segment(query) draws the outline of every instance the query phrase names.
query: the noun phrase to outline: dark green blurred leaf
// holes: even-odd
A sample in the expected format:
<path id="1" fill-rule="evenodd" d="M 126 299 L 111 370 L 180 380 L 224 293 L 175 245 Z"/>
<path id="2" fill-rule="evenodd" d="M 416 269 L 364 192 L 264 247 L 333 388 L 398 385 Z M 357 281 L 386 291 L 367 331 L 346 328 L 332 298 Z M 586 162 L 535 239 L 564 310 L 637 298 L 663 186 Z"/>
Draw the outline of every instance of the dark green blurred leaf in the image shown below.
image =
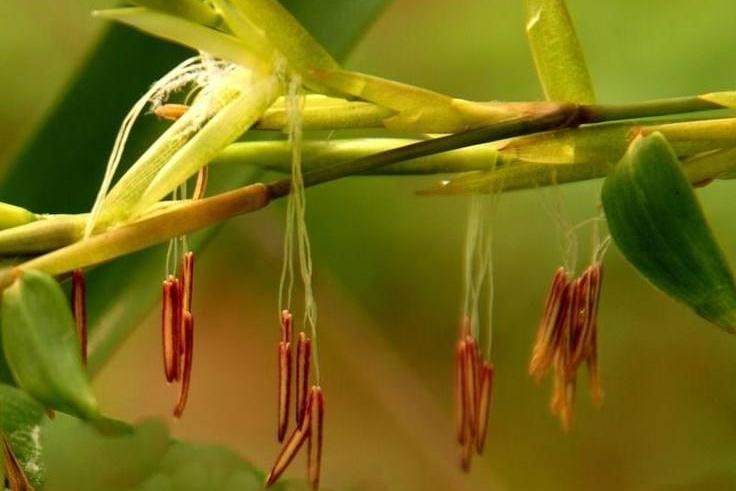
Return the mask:
<path id="1" fill-rule="evenodd" d="M 52 277 L 37 271 L 24 271 L 9 288 L 2 293 L 2 336 L 5 355 L 15 380 L 19 386 L 47 407 L 87 418 L 96 418 L 98 414 L 97 404 L 82 360 L 79 342 L 69 303 L 60 286 Z"/>
<path id="2" fill-rule="evenodd" d="M 636 138 L 628 152 L 605 181 L 602 193 L 602 200 L 612 237 L 626 258 L 654 285 L 669 295 L 687 304 L 701 316 L 732 333 L 736 330 L 736 286 L 729 266 L 706 221 L 696 196 L 674 152 L 665 138 L 659 132 L 649 136 Z"/>

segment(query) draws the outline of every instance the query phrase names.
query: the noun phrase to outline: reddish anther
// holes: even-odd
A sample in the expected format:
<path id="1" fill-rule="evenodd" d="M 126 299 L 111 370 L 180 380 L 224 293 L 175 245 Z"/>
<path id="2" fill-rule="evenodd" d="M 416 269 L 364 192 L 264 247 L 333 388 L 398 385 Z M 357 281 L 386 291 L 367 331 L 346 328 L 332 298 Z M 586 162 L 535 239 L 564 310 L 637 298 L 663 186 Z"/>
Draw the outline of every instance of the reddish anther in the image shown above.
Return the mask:
<path id="1" fill-rule="evenodd" d="M 311 429 L 311 411 L 308 406 L 301 424 L 295 428 L 286 440 L 281 449 L 273 466 L 266 479 L 265 487 L 269 487 L 275 483 L 283 473 L 294 458 L 303 444 L 308 439 Z"/>
<path id="2" fill-rule="evenodd" d="M 87 346 L 88 342 L 87 329 L 86 298 L 86 288 L 85 275 L 83 270 L 75 270 L 72 274 L 71 305 L 76 327 L 78 337 L 80 345 L 80 351 L 83 363 L 86 365 L 87 361 Z"/>
<path id="3" fill-rule="evenodd" d="M 281 322 L 281 342 L 291 342 L 293 333 L 293 319 L 292 315 L 289 310 L 284 309 L 281 313 L 280 324 Z"/>
<path id="4" fill-rule="evenodd" d="M 311 340 L 304 332 L 300 332 L 298 336 L 296 358 L 296 381 L 295 385 L 296 397 L 296 419 L 297 425 L 301 425 L 305 416 L 309 389 L 309 375 L 311 363 Z"/>
<path id="5" fill-rule="evenodd" d="M 278 422 L 277 437 L 279 442 L 282 442 L 286 434 L 288 427 L 289 412 L 290 408 L 291 388 L 292 362 L 291 343 L 287 341 L 280 341 L 278 349 Z"/>
<path id="6" fill-rule="evenodd" d="M 312 489 L 316 491 L 319 487 L 321 466 L 323 440 L 324 408 L 324 394 L 319 386 L 312 386 L 310 393 L 310 400 L 308 405 L 310 412 L 310 426 L 308 452 L 307 458 L 308 466 L 308 478 Z"/>
<path id="7" fill-rule="evenodd" d="M 535 380 L 539 381 L 550 367 L 554 358 L 554 352 L 559 340 L 560 330 L 567 318 L 567 311 L 569 306 L 571 293 L 571 282 L 564 268 L 559 268 L 554 275 L 546 301 L 541 320 L 538 327 L 529 368 L 529 372 Z"/>
<path id="8" fill-rule="evenodd" d="M 479 455 L 483 452 L 487 435 L 488 423 L 490 408 L 492 400 L 492 394 L 495 371 L 493 364 L 486 360 L 483 360 L 480 367 L 480 392 L 478 404 L 478 428 L 476 438 L 476 450 Z"/>
<path id="9" fill-rule="evenodd" d="M 463 380 L 464 403 L 465 407 L 467 422 L 466 427 L 468 431 L 468 440 L 473 441 L 475 438 L 478 426 L 477 412 L 478 406 L 478 390 L 477 386 L 478 376 L 478 360 L 477 345 L 474 339 L 469 336 L 465 338 L 465 348 L 463 354 L 464 375 Z"/>
<path id="10" fill-rule="evenodd" d="M 181 381 L 179 396 L 177 403 L 174 410 L 174 416 L 180 419 L 187 404 L 191 376 L 193 356 L 194 332 L 194 324 L 192 315 L 189 311 L 185 311 L 182 315 L 182 324 L 183 328 L 182 333 L 182 342 L 184 349 L 182 356 Z"/>
<path id="11" fill-rule="evenodd" d="M 465 340 L 461 340 L 457 342 L 455 356 L 455 373 L 456 377 L 455 384 L 455 392 L 456 426 L 458 443 L 464 444 L 468 436 L 467 428 L 468 416 L 466 407 L 465 386 Z"/>
<path id="12" fill-rule="evenodd" d="M 181 314 L 180 301 L 180 291 L 179 280 L 173 276 L 169 276 L 163 283 L 162 318 L 162 336 L 164 360 L 164 369 L 167 382 L 179 381 L 180 375 L 180 365 L 181 343 L 180 339 L 181 325 L 180 318 Z"/>
<path id="13" fill-rule="evenodd" d="M 156 116 L 162 119 L 170 121 L 176 121 L 185 114 L 189 110 L 189 106 L 181 104 L 167 104 L 156 107 L 153 111 Z"/>

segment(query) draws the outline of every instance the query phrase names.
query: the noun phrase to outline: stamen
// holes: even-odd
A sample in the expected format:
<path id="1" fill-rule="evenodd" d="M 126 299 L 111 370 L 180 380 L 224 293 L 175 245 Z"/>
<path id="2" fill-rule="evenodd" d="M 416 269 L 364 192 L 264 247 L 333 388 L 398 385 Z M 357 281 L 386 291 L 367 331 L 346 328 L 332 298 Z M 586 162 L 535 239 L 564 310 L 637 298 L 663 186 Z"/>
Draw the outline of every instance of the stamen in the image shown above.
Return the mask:
<path id="1" fill-rule="evenodd" d="M 182 343 L 184 347 L 182 358 L 182 364 L 181 383 L 178 401 L 174 410 L 174 417 L 181 418 L 187 402 L 190 384 L 193 356 L 194 324 L 192 315 L 188 310 L 182 313 L 182 324 L 183 328 L 182 335 L 183 338 Z"/>
<path id="2" fill-rule="evenodd" d="M 311 408 L 307 407 L 300 425 L 295 428 L 285 442 L 273 466 L 266 479 L 265 486 L 267 488 L 274 484 L 280 477 L 296 455 L 302 445 L 309 436 L 311 429 Z"/>
<path id="3" fill-rule="evenodd" d="M 488 361 L 484 360 L 481 365 L 480 370 L 480 392 L 478 410 L 478 422 L 479 422 L 476 440 L 476 450 L 479 455 L 483 453 L 484 448 L 487 435 L 488 423 L 492 394 L 495 371 L 494 365 Z"/>
<path id="4" fill-rule="evenodd" d="M 474 445 L 474 438 L 470 437 L 472 438 L 467 438 L 465 442 L 462 446 L 461 460 L 460 462 L 461 466 L 461 470 L 466 473 L 470 472 L 471 467 Z"/>
<path id="5" fill-rule="evenodd" d="M 80 350 L 83 363 L 87 365 L 87 347 L 88 343 L 86 305 L 86 295 L 85 276 L 83 270 L 75 270 L 72 274 L 71 306 L 80 345 Z"/>
<path id="6" fill-rule="evenodd" d="M 281 342 L 291 342 L 293 333 L 293 320 L 292 315 L 288 309 L 284 309 L 281 314 Z"/>
<path id="7" fill-rule="evenodd" d="M 477 410 L 478 392 L 477 388 L 478 366 L 478 361 L 477 346 L 475 340 L 471 337 L 465 337 L 465 347 L 463 355 L 465 376 L 463 385 L 465 406 L 467 417 L 468 440 L 472 442 L 475 438 L 478 426 L 477 423 Z"/>
<path id="8" fill-rule="evenodd" d="M 277 437 L 279 442 L 283 442 L 284 437 L 288 428 L 288 422 L 290 405 L 292 364 L 291 343 L 287 341 L 280 341 L 278 349 L 278 383 L 279 387 L 278 402 L 278 422 Z"/>
<path id="9" fill-rule="evenodd" d="M 2 436 L 3 444 L 4 464 L 5 478 L 8 484 L 9 489 L 15 491 L 33 491 L 33 487 L 26 476 L 12 449 L 12 448 L 6 436 Z"/>
<path id="10" fill-rule="evenodd" d="M 567 316 L 566 311 L 568 306 L 570 293 L 570 281 L 566 270 L 561 267 L 556 271 L 546 300 L 542 318 L 539 324 L 529 368 L 530 375 L 537 381 L 541 380 L 548 370 L 554 358 L 554 350 L 562 323 Z"/>
<path id="11" fill-rule="evenodd" d="M 324 408 L 324 395 L 319 386 L 312 386 L 310 393 L 310 403 L 309 401 L 310 412 L 311 428 L 309 434 L 309 440 L 307 460 L 308 464 L 308 476 L 312 489 L 316 491 L 319 487 L 320 478 L 323 438 Z"/>
<path id="12" fill-rule="evenodd" d="M 181 343 L 180 338 L 180 331 L 181 325 L 180 317 L 181 313 L 180 302 L 180 288 L 178 279 L 171 275 L 163 282 L 162 321 L 162 336 L 164 360 L 164 369 L 167 382 L 178 381 L 180 376 L 179 372 Z"/>
<path id="13" fill-rule="evenodd" d="M 309 387 L 309 378 L 312 348 L 311 339 L 303 332 L 299 332 L 296 357 L 296 382 L 295 386 L 296 394 L 296 419 L 297 425 L 301 425 L 304 419 L 306 411 Z"/>
<path id="14" fill-rule="evenodd" d="M 465 341 L 461 339 L 456 346 L 455 370 L 456 374 L 455 389 L 456 421 L 458 443 L 465 444 L 467 437 L 466 427 L 467 429 L 468 416 L 466 407 L 465 388 L 465 376 L 466 378 L 464 357 L 465 351 Z"/>
<path id="15" fill-rule="evenodd" d="M 157 107 L 153 110 L 154 114 L 158 117 L 165 120 L 171 121 L 175 121 L 182 117 L 189 109 L 189 105 L 177 104 L 165 104 Z"/>

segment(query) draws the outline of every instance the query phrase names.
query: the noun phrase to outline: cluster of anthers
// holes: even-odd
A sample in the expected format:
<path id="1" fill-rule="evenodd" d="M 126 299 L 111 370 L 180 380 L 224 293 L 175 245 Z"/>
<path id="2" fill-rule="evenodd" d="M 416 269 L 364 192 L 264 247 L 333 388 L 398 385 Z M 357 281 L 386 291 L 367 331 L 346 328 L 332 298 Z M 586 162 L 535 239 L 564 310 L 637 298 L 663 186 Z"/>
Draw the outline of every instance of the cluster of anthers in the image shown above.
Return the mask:
<path id="1" fill-rule="evenodd" d="M 457 424 L 457 440 L 462 449 L 461 466 L 464 471 L 469 472 L 473 453 L 481 455 L 484 449 L 487 434 L 488 422 L 495 369 L 493 364 L 480 353 L 477 339 L 471 333 L 471 320 L 466 316 L 461 323 L 460 334 L 456 346 L 456 356 L 455 365 L 456 379 L 455 383 Z"/>
<path id="2" fill-rule="evenodd" d="M 324 397 L 321 387 L 315 384 L 311 385 L 309 379 L 312 356 L 312 340 L 304 331 L 298 332 L 295 361 L 293 355 L 292 342 L 293 336 L 292 315 L 287 309 L 281 312 L 281 339 L 278 345 L 278 415 L 277 438 L 282 447 L 266 479 L 266 488 L 274 484 L 290 464 L 305 442 L 307 443 L 307 458 L 308 480 L 315 491 L 319 487 L 323 438 L 324 404 Z M 292 388 L 295 394 L 295 427 L 287 438 L 286 434 L 289 426 Z"/>
<path id="3" fill-rule="evenodd" d="M 550 406 L 553 413 L 558 416 L 566 430 L 571 427 L 574 414 L 574 403 L 576 388 L 577 370 L 584 362 L 588 369 L 591 397 L 595 404 L 602 402 L 602 393 L 598 376 L 597 355 L 597 316 L 602 280 L 602 264 L 595 260 L 578 278 L 573 279 L 564 267 L 560 267 L 555 274 L 546 301 L 536 336 L 528 372 L 538 382 L 553 368 L 554 372 L 554 388 Z"/>

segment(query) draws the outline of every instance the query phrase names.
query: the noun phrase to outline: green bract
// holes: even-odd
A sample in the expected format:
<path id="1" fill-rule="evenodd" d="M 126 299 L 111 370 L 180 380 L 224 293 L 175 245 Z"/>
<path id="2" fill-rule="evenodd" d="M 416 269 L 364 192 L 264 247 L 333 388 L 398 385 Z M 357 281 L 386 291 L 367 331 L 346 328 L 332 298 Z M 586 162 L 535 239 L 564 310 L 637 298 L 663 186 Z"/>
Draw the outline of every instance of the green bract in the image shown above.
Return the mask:
<path id="1" fill-rule="evenodd" d="M 11 286 L 4 291 L 2 301 L 2 335 L 5 354 L 12 373 L 19 386 L 47 407 L 88 419 L 98 419 L 97 403 L 83 365 L 73 319 L 67 300 L 58 284 L 52 277 L 37 271 L 24 271 Z"/>
<path id="2" fill-rule="evenodd" d="M 731 271 L 706 221 L 698 201 L 688 179 L 667 140 L 659 132 L 649 136 L 636 138 L 625 156 L 605 181 L 602 193 L 602 200 L 612 237 L 626 258 L 653 284 L 669 295 L 689 305 L 701 316 L 730 332 L 736 332 L 736 289 Z"/>

